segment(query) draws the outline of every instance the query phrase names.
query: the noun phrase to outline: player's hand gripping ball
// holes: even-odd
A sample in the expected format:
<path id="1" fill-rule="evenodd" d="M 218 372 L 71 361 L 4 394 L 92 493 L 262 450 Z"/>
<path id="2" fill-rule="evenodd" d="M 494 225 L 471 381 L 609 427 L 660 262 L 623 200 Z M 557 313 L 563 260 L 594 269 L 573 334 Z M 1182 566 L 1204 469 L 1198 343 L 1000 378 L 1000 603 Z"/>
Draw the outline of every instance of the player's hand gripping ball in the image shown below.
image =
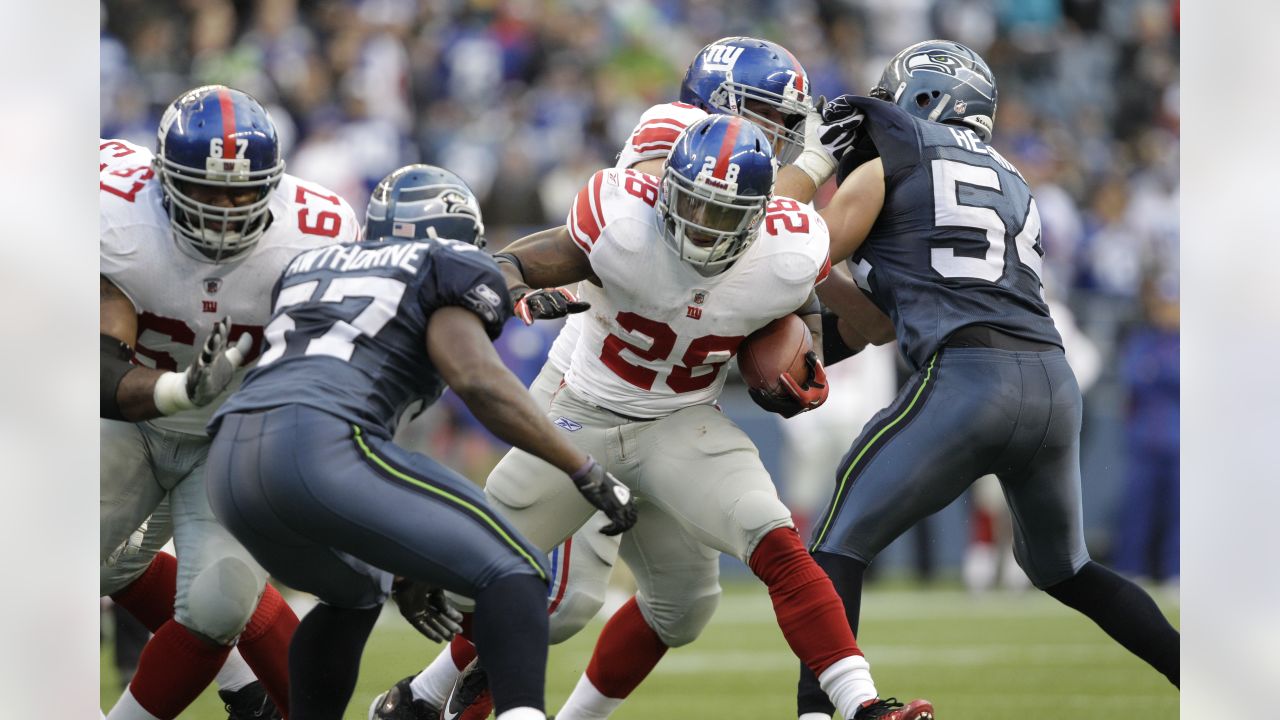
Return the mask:
<path id="1" fill-rule="evenodd" d="M 787 418 L 820 406 L 828 396 L 828 385 L 825 372 L 813 349 L 813 340 L 808 328 L 798 316 L 791 314 L 775 320 L 747 337 L 739 348 L 738 367 L 754 402 L 764 409 Z"/>

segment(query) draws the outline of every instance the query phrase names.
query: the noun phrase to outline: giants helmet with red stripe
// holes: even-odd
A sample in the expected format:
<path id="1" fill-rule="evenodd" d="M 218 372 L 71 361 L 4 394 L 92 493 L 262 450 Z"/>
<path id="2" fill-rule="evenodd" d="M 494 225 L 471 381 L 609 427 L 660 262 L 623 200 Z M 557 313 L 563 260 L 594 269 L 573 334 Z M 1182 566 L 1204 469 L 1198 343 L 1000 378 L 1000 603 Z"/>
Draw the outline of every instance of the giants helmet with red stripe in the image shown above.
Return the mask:
<path id="1" fill-rule="evenodd" d="M 810 90 L 807 72 L 787 49 L 770 41 L 747 37 L 728 37 L 713 42 L 700 51 L 689 67 L 681 87 L 681 100 L 711 113 L 724 113 L 743 116 L 758 124 L 768 135 L 780 164 L 791 163 L 803 149 L 804 120 L 810 104 Z"/>
<path id="2" fill-rule="evenodd" d="M 757 235 L 775 181 L 775 167 L 770 139 L 760 127 L 743 118 L 721 115 L 712 115 L 691 125 L 681 133 L 669 155 L 662 179 L 656 207 L 663 220 L 664 238 L 679 255 L 703 275 L 712 275 L 722 271 L 745 253 Z"/>
<path id="3" fill-rule="evenodd" d="M 218 84 L 191 89 L 175 100 L 164 113 L 159 126 L 155 168 L 162 184 L 165 203 L 175 235 L 195 248 L 202 256 L 216 262 L 233 258 L 251 249 L 266 230 L 269 220 L 268 201 L 284 170 L 276 128 L 265 109 L 250 95 Z"/>

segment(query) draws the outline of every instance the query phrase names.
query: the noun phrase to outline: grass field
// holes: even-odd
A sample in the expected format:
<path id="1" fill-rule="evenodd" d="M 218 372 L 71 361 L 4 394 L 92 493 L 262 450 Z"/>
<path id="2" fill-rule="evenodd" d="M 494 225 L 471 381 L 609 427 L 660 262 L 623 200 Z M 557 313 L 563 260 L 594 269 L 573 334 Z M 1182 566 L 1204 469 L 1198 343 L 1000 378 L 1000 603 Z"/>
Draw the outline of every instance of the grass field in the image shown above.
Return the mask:
<path id="1" fill-rule="evenodd" d="M 1162 677 L 1118 646 L 1088 621 L 1039 593 L 971 596 L 959 590 L 872 589 L 865 598 L 860 644 L 870 660 L 881 695 L 930 698 L 942 720 L 1075 720 L 1082 717 L 1099 720 L 1139 717 L 1163 720 L 1178 717 L 1178 693 Z M 685 718 L 794 720 L 795 661 L 773 621 L 769 599 L 760 585 L 726 582 L 724 598 L 711 625 L 696 643 L 670 652 L 655 672 L 613 717 L 622 720 Z M 421 668 L 438 649 L 415 633 L 391 611 L 383 615 L 366 649 L 359 684 L 346 718 L 363 720 L 370 700 L 394 681 Z M 588 661 L 599 621 L 570 641 L 552 649 L 548 675 L 548 705 L 553 712 L 562 703 Z M 182 716 L 196 720 L 223 720 L 226 716 L 211 689 Z M 117 696 L 114 669 L 104 651 L 101 676 L 102 708 L 108 709 Z M 1177 597 L 1157 591 L 1157 599 L 1175 627 L 1178 623 Z"/>

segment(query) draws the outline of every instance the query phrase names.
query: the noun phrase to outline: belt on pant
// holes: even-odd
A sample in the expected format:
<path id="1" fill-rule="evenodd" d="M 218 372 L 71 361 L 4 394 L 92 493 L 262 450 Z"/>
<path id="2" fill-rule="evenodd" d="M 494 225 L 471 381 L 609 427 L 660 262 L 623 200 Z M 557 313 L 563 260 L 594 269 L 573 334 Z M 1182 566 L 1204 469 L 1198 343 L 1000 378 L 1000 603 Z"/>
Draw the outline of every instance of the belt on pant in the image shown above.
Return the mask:
<path id="1" fill-rule="evenodd" d="M 991 327 L 980 325 L 971 325 L 960 328 L 949 335 L 944 343 L 944 347 L 959 348 L 988 348 L 1012 351 L 1041 352 L 1061 349 L 1061 347 L 1052 343 L 1025 339 Z"/>

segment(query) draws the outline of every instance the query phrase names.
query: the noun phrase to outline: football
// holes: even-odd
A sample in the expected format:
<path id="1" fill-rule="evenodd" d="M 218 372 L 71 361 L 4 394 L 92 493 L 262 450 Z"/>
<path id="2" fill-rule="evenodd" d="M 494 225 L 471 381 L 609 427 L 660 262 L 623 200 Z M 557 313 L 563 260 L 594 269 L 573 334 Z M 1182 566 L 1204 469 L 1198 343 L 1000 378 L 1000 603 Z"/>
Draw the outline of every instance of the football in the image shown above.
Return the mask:
<path id="1" fill-rule="evenodd" d="M 802 382 L 809 374 L 804 357 L 812 349 L 813 341 L 809 329 L 797 315 L 790 314 L 773 321 L 749 335 L 739 348 L 738 359 L 739 370 L 753 397 L 759 403 L 758 395 L 784 403 L 792 398 L 779 380 L 781 373 L 790 372 L 792 378 Z M 766 410 L 776 411 L 772 407 L 761 404 Z"/>

